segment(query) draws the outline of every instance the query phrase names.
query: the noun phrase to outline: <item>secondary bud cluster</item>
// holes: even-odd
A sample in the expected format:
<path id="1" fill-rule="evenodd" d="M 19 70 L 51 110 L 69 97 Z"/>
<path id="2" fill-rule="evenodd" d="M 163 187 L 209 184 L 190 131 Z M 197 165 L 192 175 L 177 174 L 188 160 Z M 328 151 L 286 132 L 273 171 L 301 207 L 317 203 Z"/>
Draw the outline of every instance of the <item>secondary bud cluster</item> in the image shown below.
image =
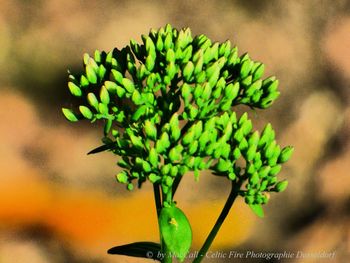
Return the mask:
<path id="1" fill-rule="evenodd" d="M 288 184 L 284 181 L 278 182 L 276 175 L 281 169 L 281 164 L 291 157 L 292 147 L 281 149 L 275 140 L 274 131 L 269 123 L 261 134 L 253 130 L 251 121 L 245 112 L 238 120 L 232 106 L 243 104 L 257 108 L 268 108 L 279 95 L 278 82 L 274 77 L 263 79 L 264 67 L 263 63 L 252 61 L 247 53 L 239 57 L 237 47 L 231 47 L 230 40 L 223 43 L 213 42 L 203 34 L 193 38 L 189 29 L 178 30 L 167 25 L 159 30 L 151 30 L 148 35 L 142 35 L 142 43 L 131 40 L 129 45 L 120 50 L 116 49 L 107 53 L 96 51 L 93 57 L 85 54 L 83 59 L 84 71 L 81 75 L 69 75 L 68 88 L 73 96 L 80 98 L 80 105 L 75 109 L 62 108 L 67 119 L 74 122 L 84 118 L 92 121 L 105 120 L 103 145 L 91 152 L 109 150 L 122 157 L 118 162 L 119 166 L 126 169 L 116 176 L 118 181 L 127 185 L 128 189 L 132 189 L 134 179 L 140 185 L 146 180 L 161 184 L 163 193 L 168 192 L 177 177 L 182 176 L 188 171 L 194 171 L 197 177 L 200 170 L 211 169 L 218 175 L 224 175 L 233 181 L 247 180 L 246 189 L 240 191 L 248 204 L 259 204 L 266 203 L 268 199 L 266 192 L 283 191 Z M 245 160 L 246 166 L 242 168 L 239 159 Z"/>

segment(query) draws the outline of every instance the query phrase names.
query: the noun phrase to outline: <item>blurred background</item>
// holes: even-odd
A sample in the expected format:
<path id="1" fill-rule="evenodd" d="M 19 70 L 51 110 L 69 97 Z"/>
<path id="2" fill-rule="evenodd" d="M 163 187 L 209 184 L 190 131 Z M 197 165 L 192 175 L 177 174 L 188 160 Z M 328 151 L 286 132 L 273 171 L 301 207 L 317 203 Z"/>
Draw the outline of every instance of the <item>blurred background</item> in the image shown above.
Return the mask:
<path id="1" fill-rule="evenodd" d="M 346 0 L 297 0 L 293 1 L 271 0 L 214 0 L 145 1 L 33 0 L 0 0 L 0 169 L 1 173 L 0 194 L 0 263 L 28 262 L 33 263 L 80 263 L 147 262 L 151 261 L 105 254 L 110 247 L 140 240 L 158 240 L 157 225 L 151 187 L 148 183 L 140 190 L 129 192 L 115 182 L 114 176 L 118 171 L 115 157 L 108 153 L 86 156 L 87 152 L 100 144 L 101 128 L 88 124 L 72 125 L 63 118 L 60 108 L 71 104 L 67 83 L 67 69 L 80 70 L 84 51 L 91 54 L 95 49 L 106 50 L 127 45 L 130 37 L 140 41 L 140 35 L 169 23 L 178 28 L 190 27 L 194 35 L 204 33 L 214 41 L 230 40 L 239 47 L 240 55 L 248 51 L 252 58 L 265 63 L 268 75 L 273 74 L 280 80 L 281 97 L 269 110 L 250 113 L 257 128 L 270 121 L 276 129 L 279 143 L 283 146 L 295 145 L 295 154 L 279 176 L 289 180 L 289 187 L 285 192 L 272 197 L 265 209 L 266 218 L 260 220 L 239 200 L 234 206 L 212 247 L 212 251 L 271 252 L 336 253 L 333 259 L 307 258 L 283 259 L 279 262 L 349 262 L 350 258 L 350 66 L 350 2 Z M 193 250 L 199 248 L 221 209 L 230 188 L 226 181 L 203 173 L 199 182 L 195 183 L 192 175 L 187 176 L 175 198 L 191 220 L 194 233 Z M 214 257 L 203 262 L 267 262 L 257 258 L 227 259 Z"/>

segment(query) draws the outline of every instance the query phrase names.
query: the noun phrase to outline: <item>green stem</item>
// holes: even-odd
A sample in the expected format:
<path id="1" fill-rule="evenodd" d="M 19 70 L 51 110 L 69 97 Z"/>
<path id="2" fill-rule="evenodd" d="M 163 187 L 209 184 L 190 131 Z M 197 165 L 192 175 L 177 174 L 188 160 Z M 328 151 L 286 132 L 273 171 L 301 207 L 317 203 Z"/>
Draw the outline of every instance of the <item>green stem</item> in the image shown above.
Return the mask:
<path id="1" fill-rule="evenodd" d="M 162 205 L 160 191 L 159 184 L 153 184 L 154 194 L 156 208 L 157 214 L 157 218 L 159 218 L 159 215 Z"/>
<path id="2" fill-rule="evenodd" d="M 155 202 L 156 206 L 158 223 L 159 223 L 159 217 L 162 207 L 162 200 L 164 201 L 165 200 L 165 196 L 164 195 L 162 199 L 161 197 L 160 185 L 158 184 L 153 184 L 154 194 Z M 165 244 L 163 241 L 163 239 L 161 233 L 159 233 L 160 237 L 161 248 L 161 252 L 164 256 L 164 257 L 161 262 L 164 263 L 172 263 L 172 258 L 167 256 L 168 252 Z"/>
<path id="3" fill-rule="evenodd" d="M 195 263 L 200 263 L 207 252 L 222 225 L 228 214 L 235 200 L 239 193 L 239 190 L 241 186 L 242 182 L 236 182 L 232 181 L 232 186 L 231 191 L 225 204 L 214 226 L 208 236 L 205 242 L 201 248 L 196 259 L 192 262 Z"/>

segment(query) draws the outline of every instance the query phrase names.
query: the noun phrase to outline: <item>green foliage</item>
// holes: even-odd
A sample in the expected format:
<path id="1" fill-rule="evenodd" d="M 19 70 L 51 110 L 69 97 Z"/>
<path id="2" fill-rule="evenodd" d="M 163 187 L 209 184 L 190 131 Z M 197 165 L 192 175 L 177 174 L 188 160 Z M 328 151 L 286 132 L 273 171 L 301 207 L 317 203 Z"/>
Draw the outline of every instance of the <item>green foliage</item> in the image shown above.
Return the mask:
<path id="1" fill-rule="evenodd" d="M 192 240 L 192 231 L 188 220 L 183 212 L 178 208 L 173 206 L 162 208 L 159 218 L 159 225 L 162 238 L 167 249 L 168 254 L 167 256 L 175 255 L 182 262 L 184 259 L 190 248 Z"/>

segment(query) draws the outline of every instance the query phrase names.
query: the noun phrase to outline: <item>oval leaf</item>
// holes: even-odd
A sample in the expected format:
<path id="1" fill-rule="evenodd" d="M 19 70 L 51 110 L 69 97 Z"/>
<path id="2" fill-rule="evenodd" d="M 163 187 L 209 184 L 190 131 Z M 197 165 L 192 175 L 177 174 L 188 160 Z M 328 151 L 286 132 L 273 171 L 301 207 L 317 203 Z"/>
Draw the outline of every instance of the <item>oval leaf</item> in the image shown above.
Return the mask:
<path id="1" fill-rule="evenodd" d="M 192 241 L 192 232 L 190 224 L 184 213 L 178 208 L 173 206 L 174 207 L 166 207 L 162 208 L 159 218 L 159 222 L 160 230 L 161 234 L 169 253 L 176 256 L 181 262 L 183 261 L 190 248 Z"/>

